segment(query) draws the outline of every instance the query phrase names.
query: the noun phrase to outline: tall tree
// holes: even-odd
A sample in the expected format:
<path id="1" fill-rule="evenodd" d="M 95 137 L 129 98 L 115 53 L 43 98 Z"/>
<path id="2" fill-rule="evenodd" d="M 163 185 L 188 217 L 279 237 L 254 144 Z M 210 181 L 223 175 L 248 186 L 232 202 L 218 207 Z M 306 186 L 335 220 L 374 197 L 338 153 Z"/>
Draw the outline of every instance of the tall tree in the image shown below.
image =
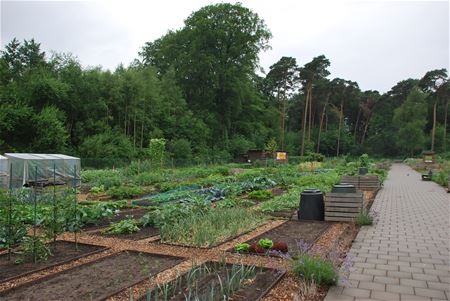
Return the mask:
<path id="1" fill-rule="evenodd" d="M 266 77 L 269 86 L 271 91 L 276 94 L 278 109 L 279 113 L 281 117 L 280 123 L 280 135 L 281 149 L 284 150 L 285 144 L 285 129 L 286 109 L 286 105 L 287 97 L 290 93 L 294 91 L 299 81 L 298 68 L 295 58 L 289 57 L 282 57 L 278 62 L 270 66 L 270 70 Z"/>
<path id="2" fill-rule="evenodd" d="M 312 104 L 313 94 L 312 96 L 313 85 L 318 81 L 328 76 L 330 73 L 327 69 L 330 65 L 329 60 L 323 55 L 319 55 L 321 56 L 316 57 L 310 62 L 304 65 L 304 67 L 300 68 L 300 80 L 303 86 L 304 92 L 306 96 L 305 100 L 303 116 L 303 130 L 301 144 L 301 149 L 300 153 L 303 157 L 305 148 L 305 142 L 307 123 L 307 119 L 309 116 L 308 142 L 310 138 L 311 127 L 312 113 Z"/>
<path id="3" fill-rule="evenodd" d="M 432 112 L 433 112 L 431 140 L 431 150 L 434 151 L 435 149 L 435 138 L 437 119 L 436 114 L 437 116 L 437 107 L 439 99 L 437 93 L 436 93 L 440 86 L 444 84 L 447 79 L 447 69 L 436 69 L 438 70 L 433 70 L 426 73 L 424 77 L 420 80 L 419 85 L 423 91 L 429 93 L 433 106 Z"/>
<path id="4" fill-rule="evenodd" d="M 271 34 L 263 20 L 250 10 L 238 4 L 221 3 L 207 6 L 191 14 L 185 21 L 185 25 L 182 29 L 168 34 L 155 42 L 146 45 L 141 53 L 143 61 L 156 66 L 159 72 L 164 73 L 168 66 L 172 66 L 177 76 L 177 81 L 181 85 L 185 99 L 195 112 L 199 114 L 212 130 L 214 136 L 223 138 L 213 140 L 217 142 L 222 141 L 227 142 L 230 136 L 236 134 L 232 125 L 244 114 L 250 100 L 243 95 L 253 95 L 251 79 L 258 64 L 258 55 L 260 51 L 268 49 L 268 44 Z"/>
<path id="5" fill-rule="evenodd" d="M 421 150 L 425 141 L 424 130 L 426 123 L 426 114 L 427 107 L 425 99 L 426 95 L 418 89 L 416 88 L 411 91 L 406 100 L 400 107 L 395 110 L 393 121 L 397 129 L 397 147 L 402 151 L 407 153 L 408 155 L 413 156 L 416 152 Z"/>

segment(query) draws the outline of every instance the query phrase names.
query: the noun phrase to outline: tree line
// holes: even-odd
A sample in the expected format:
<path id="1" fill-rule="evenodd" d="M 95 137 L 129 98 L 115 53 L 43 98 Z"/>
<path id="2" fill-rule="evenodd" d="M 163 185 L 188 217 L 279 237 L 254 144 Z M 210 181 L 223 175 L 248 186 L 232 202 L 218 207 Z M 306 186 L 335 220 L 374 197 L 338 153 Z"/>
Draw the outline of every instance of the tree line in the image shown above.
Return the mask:
<path id="1" fill-rule="evenodd" d="M 450 97 L 450 85 L 446 69 L 431 70 L 418 79 L 407 79 L 395 84 L 386 94 L 371 90 L 363 92 L 355 81 L 339 78 L 329 79 L 330 61 L 322 54 L 302 66 L 298 66 L 295 57 L 283 57 L 265 72 L 259 67 L 258 54 L 270 48 L 271 33 L 264 21 L 255 13 L 239 4 L 222 3 L 206 6 L 191 14 L 185 21 L 184 26 L 144 45 L 135 60 L 127 67 L 120 65 L 113 71 L 104 70 L 100 67 L 83 68 L 77 58 L 69 54 L 52 53 L 48 56 L 34 39 L 20 42 L 15 38 L 3 48 L 0 58 L 0 152 L 22 152 L 67 153 L 89 158 L 132 158 L 146 156 L 150 139 L 165 138 L 167 150 L 171 157 L 183 160 L 219 158 L 227 161 L 251 149 L 262 149 L 275 137 L 279 149 L 288 151 L 292 155 L 304 155 L 315 152 L 333 156 L 337 155 L 367 153 L 380 156 L 399 156 L 414 155 L 426 148 L 445 153 L 449 149 L 448 125 L 448 105 Z"/>

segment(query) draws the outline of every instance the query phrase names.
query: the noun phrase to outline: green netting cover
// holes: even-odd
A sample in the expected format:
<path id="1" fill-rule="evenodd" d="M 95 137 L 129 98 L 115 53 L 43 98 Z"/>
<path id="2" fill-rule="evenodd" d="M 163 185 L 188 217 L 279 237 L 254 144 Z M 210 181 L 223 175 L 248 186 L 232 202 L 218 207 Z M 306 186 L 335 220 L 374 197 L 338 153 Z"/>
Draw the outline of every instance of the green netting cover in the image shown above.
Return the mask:
<path id="1" fill-rule="evenodd" d="M 80 159 L 75 157 L 59 154 L 40 154 L 18 153 L 6 153 L 5 156 L 8 160 L 7 165 L 7 173 L 10 179 L 11 188 L 17 188 L 25 186 L 30 186 L 35 184 L 44 185 L 49 185 L 56 184 L 72 186 L 72 187 L 79 186 L 80 182 Z"/>

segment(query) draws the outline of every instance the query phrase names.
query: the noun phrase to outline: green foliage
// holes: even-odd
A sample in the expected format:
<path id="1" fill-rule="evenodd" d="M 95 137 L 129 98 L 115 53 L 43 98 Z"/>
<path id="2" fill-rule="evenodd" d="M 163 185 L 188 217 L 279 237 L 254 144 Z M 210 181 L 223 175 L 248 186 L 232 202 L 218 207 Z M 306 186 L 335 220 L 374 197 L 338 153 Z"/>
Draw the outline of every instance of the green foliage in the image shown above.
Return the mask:
<path id="1" fill-rule="evenodd" d="M 450 170 L 442 170 L 434 174 L 433 172 L 433 175 L 432 180 L 437 183 L 444 187 L 448 187 L 448 180 L 450 172 Z"/>
<path id="2" fill-rule="evenodd" d="M 17 253 L 20 258 L 15 263 L 23 263 L 29 261 L 37 261 L 35 262 L 43 261 L 47 261 L 48 257 L 52 255 L 50 248 L 46 244 L 43 239 L 37 236 L 36 237 L 30 236 L 26 236 L 20 244 Z"/>
<path id="3" fill-rule="evenodd" d="M 176 139 L 170 142 L 169 146 L 169 150 L 173 156 L 173 158 L 177 160 L 178 161 L 182 161 L 187 162 L 187 161 L 192 159 L 192 149 L 190 141 L 186 139 L 182 138 L 178 139 Z"/>
<path id="4" fill-rule="evenodd" d="M 133 157 L 134 153 L 133 147 L 130 140 L 122 133 L 117 131 L 109 130 L 105 131 L 105 132 L 87 137 L 80 145 L 80 152 L 83 157 L 90 158 L 113 158 L 129 158 Z"/>
<path id="5" fill-rule="evenodd" d="M 300 157 L 300 161 L 311 162 L 323 162 L 325 158 L 325 156 L 319 153 L 309 152 L 304 155 L 305 156 Z"/>
<path id="6" fill-rule="evenodd" d="M 5 192 L 0 191 L 0 249 L 8 246 L 12 246 L 21 241 L 26 236 L 28 227 L 25 221 L 28 219 L 27 217 L 30 213 L 20 209 L 24 208 L 16 205 L 15 198 L 9 195 Z M 10 202 L 12 202 L 12 206 L 10 206 Z"/>
<path id="7" fill-rule="evenodd" d="M 140 229 L 138 226 L 138 222 L 130 217 L 127 218 L 116 223 L 112 224 L 106 229 L 102 232 L 105 234 L 111 235 L 122 234 L 130 234 L 139 231 Z"/>
<path id="8" fill-rule="evenodd" d="M 165 155 L 165 150 L 166 140 L 163 138 L 154 138 L 150 140 L 148 151 L 148 154 L 154 166 L 159 167 L 163 167 Z"/>
<path id="9" fill-rule="evenodd" d="M 90 188 L 89 192 L 94 195 L 96 195 L 101 194 L 105 192 L 105 188 L 104 185 L 99 185 L 101 186 L 94 186 Z"/>
<path id="10" fill-rule="evenodd" d="M 106 193 L 110 196 L 115 199 L 120 199 L 131 198 L 135 196 L 137 196 L 143 193 L 144 191 L 141 187 L 133 185 L 128 185 L 126 186 L 113 187 L 109 189 L 108 189 Z"/>
<path id="11" fill-rule="evenodd" d="M 368 154 L 364 154 L 359 157 L 359 166 L 362 167 L 369 167 L 369 158 Z"/>
<path id="12" fill-rule="evenodd" d="M 255 190 L 257 191 L 253 191 L 248 194 L 248 198 L 256 200 L 261 201 L 269 199 L 273 197 L 273 193 L 271 191 L 263 190 Z"/>
<path id="13" fill-rule="evenodd" d="M 271 138 L 265 146 L 265 151 L 269 152 L 273 157 L 278 149 L 278 145 L 275 138 Z"/>
<path id="14" fill-rule="evenodd" d="M 37 115 L 36 115 L 34 120 L 36 128 L 36 135 L 33 149 L 38 152 L 47 153 L 57 153 L 64 152 L 67 142 L 69 136 L 65 127 L 65 118 L 64 113 L 57 108 L 52 106 L 46 107 Z"/>
<path id="15" fill-rule="evenodd" d="M 246 253 L 244 252 L 249 252 L 250 248 L 250 244 L 246 243 L 240 243 L 236 245 L 235 244 L 234 250 L 237 252 L 241 252 Z"/>
<path id="16" fill-rule="evenodd" d="M 97 186 L 98 187 L 103 186 L 105 190 L 106 190 L 112 187 L 119 186 L 125 181 L 121 173 L 117 170 L 111 170 L 107 169 L 103 170 L 100 170 L 82 170 L 81 175 L 81 182 L 84 184 L 89 184 L 93 186 Z"/>
<path id="17" fill-rule="evenodd" d="M 182 218 L 174 220 L 161 226 L 160 231 L 161 241 L 166 242 L 198 247 L 207 246 L 213 246 L 227 239 L 234 237 L 239 234 L 250 229 L 253 229 L 264 221 L 264 217 L 251 210 L 240 208 L 218 208 L 202 213 L 192 213 Z"/>
<path id="18" fill-rule="evenodd" d="M 358 215 L 356 219 L 356 222 L 357 224 L 362 226 L 367 225 L 372 225 L 373 223 L 373 217 L 366 211 L 361 211 Z"/>
<path id="19" fill-rule="evenodd" d="M 269 239 L 261 239 L 258 241 L 258 245 L 262 247 L 264 249 L 271 249 L 273 245 L 273 241 Z"/>
<path id="20" fill-rule="evenodd" d="M 297 258 L 294 258 L 291 262 L 292 271 L 297 275 L 303 278 L 309 282 L 313 282 L 318 285 L 322 285 L 323 284 L 331 286 L 337 284 L 338 279 L 338 275 L 333 265 L 333 263 L 320 257 L 307 254 L 303 254 Z"/>
<path id="21" fill-rule="evenodd" d="M 425 100 L 425 94 L 421 92 L 415 87 L 408 95 L 407 99 L 400 107 L 395 110 L 395 114 L 393 118 L 394 123 L 398 131 L 397 146 L 404 152 L 411 155 L 423 149 L 425 140 L 424 130 L 426 123 L 426 118 L 427 108 Z"/>

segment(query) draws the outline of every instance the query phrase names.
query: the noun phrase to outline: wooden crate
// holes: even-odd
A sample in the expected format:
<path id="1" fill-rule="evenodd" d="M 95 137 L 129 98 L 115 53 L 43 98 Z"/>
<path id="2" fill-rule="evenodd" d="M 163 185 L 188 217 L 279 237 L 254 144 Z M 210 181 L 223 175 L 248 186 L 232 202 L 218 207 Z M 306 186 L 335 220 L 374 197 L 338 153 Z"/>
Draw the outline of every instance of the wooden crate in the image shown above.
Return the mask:
<path id="1" fill-rule="evenodd" d="M 341 179 L 341 183 L 346 183 L 351 184 L 355 186 L 357 190 L 366 191 L 375 191 L 379 189 L 380 187 L 380 182 L 378 176 L 374 175 L 362 175 L 360 176 L 343 176 Z"/>
<path id="2" fill-rule="evenodd" d="M 363 202 L 364 194 L 360 190 L 355 193 L 327 193 L 325 197 L 325 221 L 336 221 L 353 222 L 361 211 L 363 207 Z"/>

